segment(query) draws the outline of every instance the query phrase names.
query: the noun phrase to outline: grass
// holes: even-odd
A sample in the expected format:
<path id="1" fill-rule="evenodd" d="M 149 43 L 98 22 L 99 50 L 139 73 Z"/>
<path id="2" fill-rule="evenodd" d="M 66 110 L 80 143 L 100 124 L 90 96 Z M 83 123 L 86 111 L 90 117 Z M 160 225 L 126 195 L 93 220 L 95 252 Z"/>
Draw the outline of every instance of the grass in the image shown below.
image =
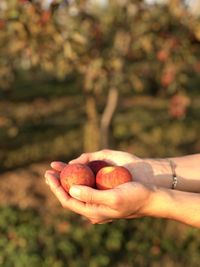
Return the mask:
<path id="1" fill-rule="evenodd" d="M 59 267 L 69 266 L 76 267 L 90 267 L 125 266 L 129 267 L 136 266 L 140 267 L 159 266 L 197 267 L 200 259 L 199 250 L 200 232 L 189 227 L 180 229 L 180 225 L 161 220 L 156 220 L 149 218 L 128 221 L 122 220 L 114 222 L 110 225 L 90 225 L 85 221 L 76 215 L 70 214 L 59 216 L 53 220 L 46 221 L 39 216 L 38 212 L 34 210 L 20 209 L 16 207 L 1 207 L 0 210 L 1 215 L 0 220 L 0 262 L 2 266 L 7 267 L 26 267 L 24 266 Z M 176 241 L 173 239 L 176 234 Z"/>

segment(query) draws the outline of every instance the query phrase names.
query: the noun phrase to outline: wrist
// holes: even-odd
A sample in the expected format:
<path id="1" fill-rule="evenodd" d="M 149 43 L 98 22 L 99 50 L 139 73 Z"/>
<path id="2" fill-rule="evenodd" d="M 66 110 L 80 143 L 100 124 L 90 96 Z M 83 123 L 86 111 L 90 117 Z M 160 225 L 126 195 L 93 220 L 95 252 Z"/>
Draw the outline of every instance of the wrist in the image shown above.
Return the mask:
<path id="1" fill-rule="evenodd" d="M 166 159 L 146 159 L 145 161 L 151 168 L 152 174 L 150 178 L 150 183 L 158 187 L 162 187 L 166 188 L 171 189 L 172 185 L 172 172 L 171 167 L 168 160 Z"/>
<path id="2" fill-rule="evenodd" d="M 153 188 L 152 186 L 150 197 L 148 202 L 145 208 L 144 212 L 145 216 L 153 217 L 170 219 L 173 217 L 172 214 L 172 210 L 168 208 L 170 207 L 168 206 L 173 206 L 171 204 L 173 200 L 172 194 L 169 193 L 169 189 L 159 188 L 155 186 Z"/>
<path id="3" fill-rule="evenodd" d="M 200 155 L 195 156 L 191 155 L 187 155 L 189 156 L 171 158 L 174 164 L 177 177 L 178 177 L 178 190 L 188 192 L 194 192 L 199 193 L 200 191 L 200 184 L 199 173 L 200 169 L 199 166 Z"/>

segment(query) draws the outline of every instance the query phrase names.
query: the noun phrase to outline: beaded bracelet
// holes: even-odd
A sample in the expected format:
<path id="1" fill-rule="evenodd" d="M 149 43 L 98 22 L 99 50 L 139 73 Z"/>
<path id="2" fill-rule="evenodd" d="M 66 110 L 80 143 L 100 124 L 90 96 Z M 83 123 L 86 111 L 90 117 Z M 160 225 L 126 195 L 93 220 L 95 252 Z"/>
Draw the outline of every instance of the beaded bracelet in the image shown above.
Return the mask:
<path id="1" fill-rule="evenodd" d="M 176 188 L 178 181 L 175 169 L 175 165 L 173 161 L 169 159 L 170 166 L 172 171 L 172 179 L 173 179 L 172 183 L 172 187 L 170 188 L 175 189 Z"/>

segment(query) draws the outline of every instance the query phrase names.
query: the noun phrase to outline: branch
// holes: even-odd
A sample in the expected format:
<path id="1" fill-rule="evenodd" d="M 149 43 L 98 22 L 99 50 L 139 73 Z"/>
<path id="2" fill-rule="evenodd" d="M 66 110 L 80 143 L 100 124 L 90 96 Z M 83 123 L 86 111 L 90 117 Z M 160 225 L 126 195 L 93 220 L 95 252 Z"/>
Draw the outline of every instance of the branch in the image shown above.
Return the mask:
<path id="1" fill-rule="evenodd" d="M 109 144 L 109 129 L 114 113 L 116 109 L 118 100 L 118 96 L 119 94 L 117 89 L 113 87 L 112 89 L 111 87 L 108 93 L 107 102 L 104 111 L 102 115 L 101 122 L 101 144 L 102 148 L 107 148 Z"/>

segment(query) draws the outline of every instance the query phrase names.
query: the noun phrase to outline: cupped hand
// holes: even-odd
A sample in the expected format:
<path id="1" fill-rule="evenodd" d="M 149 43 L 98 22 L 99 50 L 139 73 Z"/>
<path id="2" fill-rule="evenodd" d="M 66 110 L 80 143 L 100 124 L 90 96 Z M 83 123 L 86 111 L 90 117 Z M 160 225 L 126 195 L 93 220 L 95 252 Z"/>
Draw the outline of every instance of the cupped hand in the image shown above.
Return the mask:
<path id="1" fill-rule="evenodd" d="M 63 162 L 55 161 L 51 163 L 52 169 L 46 172 L 45 176 L 51 190 L 61 203 L 63 207 L 79 214 L 89 219 L 93 223 L 103 223 L 111 221 L 118 218 L 133 218 L 147 215 L 147 211 L 150 206 L 149 204 L 155 188 L 162 182 L 165 187 L 169 186 L 168 181 L 165 176 L 167 169 L 163 163 L 157 160 L 142 159 L 126 152 L 111 150 L 102 150 L 92 153 L 84 153 L 75 159 L 71 160 L 68 164 L 79 163 L 86 164 L 91 161 L 96 160 L 104 160 L 111 164 L 126 167 L 131 173 L 133 178 L 133 182 L 123 184 L 113 189 L 105 190 L 98 190 L 85 186 L 73 186 L 70 190 L 69 194 L 63 189 L 60 183 L 59 177 L 62 170 L 67 164 Z"/>
<path id="2" fill-rule="evenodd" d="M 150 204 L 151 196 L 154 189 L 149 186 L 145 186 L 137 182 L 131 182 L 123 184 L 113 189 L 105 190 L 99 190 L 95 189 L 85 186 L 78 186 L 78 185 L 71 187 L 69 194 L 63 189 L 60 183 L 59 178 L 59 170 L 48 170 L 45 175 L 47 182 L 51 190 L 60 202 L 62 206 L 66 209 L 70 210 L 83 216 L 87 218 L 91 223 L 95 224 L 99 224 L 109 222 L 115 219 L 126 218 L 126 219 L 139 217 L 146 216 L 148 212 L 148 208 Z M 59 162 L 58 166 L 63 168 L 64 165 L 61 165 Z"/>
<path id="3" fill-rule="evenodd" d="M 141 183 L 146 184 L 152 183 L 154 177 L 154 173 L 153 172 L 152 167 L 147 161 L 136 156 L 126 152 L 106 149 L 95 152 L 89 153 L 84 153 L 75 159 L 71 160 L 69 164 L 75 163 L 79 163 L 86 164 L 91 161 L 96 160 L 103 160 L 113 165 L 122 166 L 126 167 L 130 172 L 132 174 L 133 180 L 133 181 L 137 181 Z M 51 167 L 56 171 L 61 171 L 66 165 L 66 163 L 55 161 L 51 163 Z"/>

